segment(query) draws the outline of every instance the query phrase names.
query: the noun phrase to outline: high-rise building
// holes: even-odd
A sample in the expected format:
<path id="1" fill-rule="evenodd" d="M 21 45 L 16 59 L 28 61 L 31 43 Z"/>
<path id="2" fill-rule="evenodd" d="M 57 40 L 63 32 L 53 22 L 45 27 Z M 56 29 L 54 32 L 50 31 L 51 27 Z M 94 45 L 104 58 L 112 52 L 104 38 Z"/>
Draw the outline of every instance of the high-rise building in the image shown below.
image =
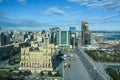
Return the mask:
<path id="1" fill-rule="evenodd" d="M 72 34 L 76 34 L 76 27 L 70 27 L 69 29 L 71 33 Z"/>
<path id="2" fill-rule="evenodd" d="M 51 28 L 50 31 L 51 31 L 50 42 L 51 43 L 57 44 L 56 41 L 57 32 L 59 32 L 61 30 L 57 27 L 53 28 Z"/>
<path id="3" fill-rule="evenodd" d="M 6 44 L 5 42 L 6 42 L 4 33 L 2 32 L 0 32 L 0 46 L 2 46 Z"/>
<path id="4" fill-rule="evenodd" d="M 70 31 L 58 31 L 56 35 L 56 48 L 72 48 L 71 43 L 71 38 Z"/>
<path id="5" fill-rule="evenodd" d="M 81 44 L 83 46 L 91 45 L 91 33 L 88 28 L 88 22 L 82 22 L 82 26 L 81 37 L 82 37 Z"/>
<path id="6" fill-rule="evenodd" d="M 76 33 L 76 27 L 71 27 L 69 28 L 71 35 L 71 45 L 74 46 L 75 46 Z"/>

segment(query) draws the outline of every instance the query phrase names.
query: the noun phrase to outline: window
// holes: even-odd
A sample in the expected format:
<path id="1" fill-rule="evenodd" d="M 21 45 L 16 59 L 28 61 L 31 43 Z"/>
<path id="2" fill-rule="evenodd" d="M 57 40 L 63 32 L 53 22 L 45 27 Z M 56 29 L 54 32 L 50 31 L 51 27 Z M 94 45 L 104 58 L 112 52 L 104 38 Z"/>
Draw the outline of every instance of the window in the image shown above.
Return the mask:
<path id="1" fill-rule="evenodd" d="M 51 67 L 50 63 L 49 62 L 48 67 Z"/>
<path id="2" fill-rule="evenodd" d="M 21 63 L 22 68 L 23 67 L 23 63 Z"/>

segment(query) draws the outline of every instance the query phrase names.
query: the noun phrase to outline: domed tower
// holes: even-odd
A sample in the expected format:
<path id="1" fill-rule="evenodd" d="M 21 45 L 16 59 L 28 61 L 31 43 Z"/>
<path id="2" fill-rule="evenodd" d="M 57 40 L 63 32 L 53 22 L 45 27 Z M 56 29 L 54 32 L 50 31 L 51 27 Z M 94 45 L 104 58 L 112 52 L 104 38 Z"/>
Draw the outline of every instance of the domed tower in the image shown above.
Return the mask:
<path id="1" fill-rule="evenodd" d="M 88 22 L 86 22 L 82 21 L 82 22 L 81 26 L 82 24 L 81 30 L 81 37 L 82 37 L 81 41 L 81 45 L 84 46 L 91 45 L 91 33 L 88 28 Z"/>

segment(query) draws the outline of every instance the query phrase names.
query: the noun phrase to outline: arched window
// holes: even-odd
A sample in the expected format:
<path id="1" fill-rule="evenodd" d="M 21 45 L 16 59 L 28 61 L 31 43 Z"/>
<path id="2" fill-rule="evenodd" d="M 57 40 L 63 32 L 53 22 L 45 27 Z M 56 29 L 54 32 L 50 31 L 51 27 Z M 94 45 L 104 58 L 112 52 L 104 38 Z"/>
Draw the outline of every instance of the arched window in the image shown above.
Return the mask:
<path id="1" fill-rule="evenodd" d="M 43 62 L 43 67 L 45 67 L 45 64 Z"/>
<path id="2" fill-rule="evenodd" d="M 41 64 L 39 64 L 39 67 L 41 67 Z"/>
<path id="3" fill-rule="evenodd" d="M 31 63 L 30 62 L 29 67 L 31 67 Z"/>
<path id="4" fill-rule="evenodd" d="M 48 67 L 51 67 L 50 63 L 49 62 Z"/>
<path id="5" fill-rule="evenodd" d="M 37 67 L 40 67 L 38 62 Z"/>
<path id="6" fill-rule="evenodd" d="M 26 67 L 28 67 L 28 63 L 26 63 Z"/>
<path id="7" fill-rule="evenodd" d="M 24 62 L 23 67 L 25 67 L 25 63 Z"/>
<path id="8" fill-rule="evenodd" d="M 23 67 L 23 63 L 21 63 L 22 68 Z"/>
<path id="9" fill-rule="evenodd" d="M 48 67 L 47 64 L 46 62 L 46 67 Z"/>
<path id="10" fill-rule="evenodd" d="M 35 67 L 37 67 L 37 63 L 35 63 Z"/>
<path id="11" fill-rule="evenodd" d="M 50 63 L 50 58 L 49 61 Z"/>
<path id="12" fill-rule="evenodd" d="M 32 63 L 32 67 L 34 67 L 34 63 Z"/>

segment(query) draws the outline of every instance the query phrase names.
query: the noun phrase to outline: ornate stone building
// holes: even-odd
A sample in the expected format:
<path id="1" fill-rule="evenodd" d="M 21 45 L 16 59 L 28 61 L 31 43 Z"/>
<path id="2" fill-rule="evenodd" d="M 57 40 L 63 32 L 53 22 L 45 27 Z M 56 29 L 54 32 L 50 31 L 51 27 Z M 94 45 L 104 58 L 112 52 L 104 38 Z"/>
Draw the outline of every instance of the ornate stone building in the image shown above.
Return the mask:
<path id="1" fill-rule="evenodd" d="M 34 72 L 39 73 L 42 71 L 52 71 L 53 70 L 52 61 L 52 57 L 54 53 L 54 44 L 38 44 L 38 46 L 33 46 L 33 43 L 31 47 L 29 47 L 21 48 L 21 59 L 20 66 L 19 70 L 29 70 L 33 73 L 36 73 Z"/>

